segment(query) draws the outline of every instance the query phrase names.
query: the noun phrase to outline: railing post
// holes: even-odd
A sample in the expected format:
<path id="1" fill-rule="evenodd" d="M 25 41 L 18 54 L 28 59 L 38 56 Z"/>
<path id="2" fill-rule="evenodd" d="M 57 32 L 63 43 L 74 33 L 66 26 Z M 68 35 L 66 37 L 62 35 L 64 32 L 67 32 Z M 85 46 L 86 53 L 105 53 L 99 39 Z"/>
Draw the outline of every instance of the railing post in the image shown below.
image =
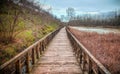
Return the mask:
<path id="1" fill-rule="evenodd" d="M 89 57 L 88 64 L 88 74 L 92 74 L 91 70 L 92 72 L 92 63 Z"/>
<path id="2" fill-rule="evenodd" d="M 101 74 L 99 70 L 99 67 L 97 65 L 96 70 L 96 74 Z"/>
<path id="3" fill-rule="evenodd" d="M 83 70 L 83 74 L 84 74 L 85 70 L 85 53 L 83 51 L 83 61 L 82 59 L 83 64 L 82 62 L 83 66 L 82 68 Z"/>
<path id="4" fill-rule="evenodd" d="M 21 74 L 21 61 L 19 59 L 16 63 L 16 74 Z"/>
<path id="5" fill-rule="evenodd" d="M 40 56 L 40 49 L 39 51 L 40 45 L 38 43 L 36 50 L 37 48 L 37 57 L 39 60 Z"/>
<path id="6" fill-rule="evenodd" d="M 44 50 L 44 42 L 43 40 L 41 47 L 42 45 L 42 53 Z"/>
<path id="7" fill-rule="evenodd" d="M 33 47 L 32 52 L 32 59 L 34 65 L 36 60 L 35 55 L 35 49 Z"/>
<path id="8" fill-rule="evenodd" d="M 82 50 L 80 48 L 80 64 L 82 64 Z"/>
<path id="9" fill-rule="evenodd" d="M 27 62 L 26 60 L 27 66 L 27 73 L 30 73 L 30 60 L 29 51 L 27 54 Z"/>
<path id="10" fill-rule="evenodd" d="M 40 46 L 39 51 L 40 49 L 40 56 L 42 53 L 42 42 L 40 42 Z"/>
<path id="11" fill-rule="evenodd" d="M 79 59 L 79 53 L 80 55 L 79 50 L 78 44 L 76 48 L 77 50 L 76 49 L 77 53 L 76 51 L 77 56 L 76 54 L 77 60 Z"/>

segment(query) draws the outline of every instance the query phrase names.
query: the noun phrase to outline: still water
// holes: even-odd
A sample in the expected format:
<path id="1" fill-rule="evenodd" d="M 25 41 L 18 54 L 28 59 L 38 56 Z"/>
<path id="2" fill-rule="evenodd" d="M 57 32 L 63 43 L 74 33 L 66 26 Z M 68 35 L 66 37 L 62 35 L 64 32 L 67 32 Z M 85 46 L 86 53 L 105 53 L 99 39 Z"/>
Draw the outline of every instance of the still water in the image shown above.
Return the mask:
<path id="1" fill-rule="evenodd" d="M 120 33 L 120 30 L 116 29 L 107 28 L 103 28 L 91 27 L 70 27 L 81 31 L 92 32 L 96 32 L 100 34 L 109 33 Z"/>

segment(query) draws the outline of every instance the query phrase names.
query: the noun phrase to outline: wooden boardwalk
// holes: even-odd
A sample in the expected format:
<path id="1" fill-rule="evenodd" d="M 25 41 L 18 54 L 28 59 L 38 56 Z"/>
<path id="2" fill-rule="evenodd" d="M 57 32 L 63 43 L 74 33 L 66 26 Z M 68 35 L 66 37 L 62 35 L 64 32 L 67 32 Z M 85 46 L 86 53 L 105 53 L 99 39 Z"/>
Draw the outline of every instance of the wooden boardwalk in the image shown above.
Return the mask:
<path id="1" fill-rule="evenodd" d="M 32 72 L 32 74 L 82 74 L 82 72 L 80 68 L 74 55 L 73 50 L 70 43 L 66 32 L 64 27 L 63 29 L 61 29 L 59 33 L 55 36 L 48 46 L 45 52 L 40 59 L 33 69 Z"/>

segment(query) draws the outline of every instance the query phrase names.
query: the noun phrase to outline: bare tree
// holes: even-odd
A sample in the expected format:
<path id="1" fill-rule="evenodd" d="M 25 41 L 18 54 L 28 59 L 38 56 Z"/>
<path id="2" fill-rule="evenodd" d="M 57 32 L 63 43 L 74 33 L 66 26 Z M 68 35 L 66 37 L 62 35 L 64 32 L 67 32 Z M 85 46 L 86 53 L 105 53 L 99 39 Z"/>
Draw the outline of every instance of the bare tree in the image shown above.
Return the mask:
<path id="1" fill-rule="evenodd" d="M 70 7 L 66 10 L 68 20 L 73 20 L 75 16 L 75 9 Z"/>

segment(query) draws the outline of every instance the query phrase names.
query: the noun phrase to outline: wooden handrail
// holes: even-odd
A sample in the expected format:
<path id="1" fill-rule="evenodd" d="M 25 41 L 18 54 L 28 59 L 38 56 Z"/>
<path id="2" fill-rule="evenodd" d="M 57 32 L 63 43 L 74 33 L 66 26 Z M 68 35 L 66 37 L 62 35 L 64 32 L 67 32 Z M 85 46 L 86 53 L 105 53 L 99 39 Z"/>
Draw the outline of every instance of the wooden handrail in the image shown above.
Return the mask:
<path id="1" fill-rule="evenodd" d="M 66 29 L 68 37 L 69 37 L 69 41 L 70 40 L 72 45 L 77 59 L 82 70 L 83 74 L 85 73 L 90 74 L 111 74 L 109 70 L 107 69 L 105 68 L 107 67 L 102 66 L 104 65 L 100 63 L 88 50 L 89 49 L 87 49 L 82 45 L 84 44 L 81 44 L 78 40 L 77 38 L 76 40 L 76 38 L 70 31 L 68 26 Z"/>
<path id="2" fill-rule="evenodd" d="M 8 61 L 2 65 L 0 67 L 0 74 L 24 74 L 22 73 L 26 74 L 24 73 L 30 73 L 31 70 L 33 66 L 40 57 L 44 51 L 46 47 L 48 44 L 59 31 L 62 27 L 58 29 L 53 32 L 52 32 L 48 34 L 44 37 L 38 41 L 34 43 L 34 44 L 30 46 L 26 49 L 17 55 L 13 58 Z"/>

